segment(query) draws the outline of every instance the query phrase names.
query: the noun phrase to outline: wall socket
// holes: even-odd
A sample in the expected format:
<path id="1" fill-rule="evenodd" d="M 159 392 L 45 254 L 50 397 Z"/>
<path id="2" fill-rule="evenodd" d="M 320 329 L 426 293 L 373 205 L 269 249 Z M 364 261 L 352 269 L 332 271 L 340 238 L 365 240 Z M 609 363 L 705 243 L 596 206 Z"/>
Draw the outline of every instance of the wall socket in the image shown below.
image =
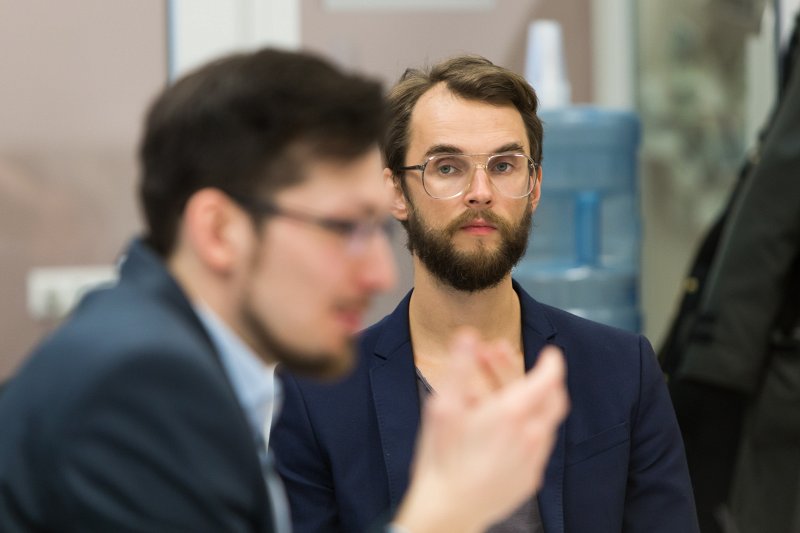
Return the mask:
<path id="1" fill-rule="evenodd" d="M 58 321 L 65 317 L 75 306 L 86 292 L 99 285 L 114 282 L 117 278 L 116 268 L 112 266 L 97 265 L 93 266 L 38 267 L 31 269 L 27 276 L 27 306 L 29 315 L 36 320 L 49 322 Z"/>

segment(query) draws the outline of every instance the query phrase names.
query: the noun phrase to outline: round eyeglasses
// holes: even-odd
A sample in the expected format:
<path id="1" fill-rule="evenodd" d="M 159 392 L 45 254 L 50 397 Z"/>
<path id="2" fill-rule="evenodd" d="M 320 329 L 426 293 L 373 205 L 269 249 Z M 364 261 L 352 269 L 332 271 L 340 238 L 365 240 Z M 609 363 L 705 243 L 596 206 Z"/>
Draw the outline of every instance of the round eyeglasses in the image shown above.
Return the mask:
<path id="1" fill-rule="evenodd" d="M 484 170 L 493 186 L 503 195 L 513 198 L 522 198 L 528 196 L 533 189 L 536 165 L 530 157 L 521 153 L 475 154 L 435 154 L 426 159 L 422 164 L 400 167 L 399 171 L 420 170 L 423 187 L 429 196 L 438 199 L 450 199 L 461 195 L 468 189 L 478 168 Z"/>

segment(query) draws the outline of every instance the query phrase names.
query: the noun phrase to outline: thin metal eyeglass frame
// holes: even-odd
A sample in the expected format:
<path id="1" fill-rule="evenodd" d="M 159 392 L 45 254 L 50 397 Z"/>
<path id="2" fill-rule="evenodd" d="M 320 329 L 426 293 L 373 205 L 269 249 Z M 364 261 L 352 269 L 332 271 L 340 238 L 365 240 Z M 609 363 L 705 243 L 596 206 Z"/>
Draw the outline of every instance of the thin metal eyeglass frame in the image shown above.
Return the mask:
<path id="1" fill-rule="evenodd" d="M 530 195 L 534 188 L 536 179 L 535 174 L 537 166 L 531 157 L 526 154 L 518 152 L 502 153 L 480 153 L 476 154 L 448 153 L 441 153 L 432 155 L 425 159 L 423 163 L 415 165 L 399 167 L 397 171 L 419 170 L 421 173 L 421 177 L 423 188 L 428 195 L 435 199 L 451 199 L 462 195 L 468 190 L 472 183 L 476 170 L 480 168 L 486 171 L 490 159 L 499 156 L 520 156 L 524 157 L 528 160 L 529 170 L 528 178 L 529 182 L 528 190 L 525 194 L 518 196 L 508 195 L 498 188 L 491 177 L 487 174 L 489 180 L 495 188 L 505 197 L 517 199 L 524 198 Z M 425 170 L 429 163 L 436 158 L 450 156 L 448 155 L 464 157 L 486 156 L 486 162 L 483 164 L 473 163 L 472 167 L 472 174 L 463 189 L 457 193 L 449 196 L 435 196 L 428 190 L 425 180 Z"/>
<path id="2" fill-rule="evenodd" d="M 318 216 L 279 206 L 275 203 L 267 200 L 255 200 L 227 193 L 232 199 L 246 210 L 255 214 L 268 217 L 282 217 L 316 226 L 322 229 L 346 239 L 350 250 L 358 251 L 363 248 L 363 243 L 380 231 L 389 238 L 393 235 L 394 221 L 389 217 L 382 221 L 363 219 L 350 219 Z"/>

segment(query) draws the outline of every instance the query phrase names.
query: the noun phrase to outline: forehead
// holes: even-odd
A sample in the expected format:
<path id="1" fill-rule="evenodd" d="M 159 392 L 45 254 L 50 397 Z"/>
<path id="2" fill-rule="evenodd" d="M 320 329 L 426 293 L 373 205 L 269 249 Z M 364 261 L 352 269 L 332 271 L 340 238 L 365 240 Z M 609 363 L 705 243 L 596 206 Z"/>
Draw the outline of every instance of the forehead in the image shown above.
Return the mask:
<path id="1" fill-rule="evenodd" d="M 306 178 L 299 184 L 282 190 L 276 194 L 276 199 L 279 203 L 317 213 L 350 216 L 384 212 L 388 209 L 389 197 L 383 182 L 381 157 L 378 148 L 374 147 L 364 154 L 348 160 L 319 160 L 308 163 L 306 169 Z"/>
<path id="2" fill-rule="evenodd" d="M 481 101 L 464 99 L 454 94 L 443 84 L 439 84 L 421 96 L 412 112 L 409 129 L 409 157 L 418 157 L 425 154 L 431 147 L 439 145 L 452 145 L 467 153 L 478 153 L 491 152 L 505 145 L 516 143 L 524 147 L 526 152 L 530 152 L 525 125 L 520 113 L 512 104 L 502 105 L 489 104 Z"/>

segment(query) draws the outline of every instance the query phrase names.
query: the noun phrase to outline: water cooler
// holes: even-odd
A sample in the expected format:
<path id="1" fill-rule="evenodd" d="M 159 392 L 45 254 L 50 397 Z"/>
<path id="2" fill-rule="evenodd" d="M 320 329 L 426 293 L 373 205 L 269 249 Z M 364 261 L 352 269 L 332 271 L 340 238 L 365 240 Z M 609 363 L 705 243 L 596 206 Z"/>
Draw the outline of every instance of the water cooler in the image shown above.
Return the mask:
<path id="1" fill-rule="evenodd" d="M 642 325 L 639 301 L 640 249 L 640 217 L 637 181 L 637 155 L 640 137 L 639 121 L 635 113 L 587 106 L 566 106 L 543 110 L 540 114 L 544 127 L 542 197 L 533 218 L 533 227 L 527 253 L 515 270 L 514 277 L 538 300 L 596 321 L 636 332 L 640 331 Z"/>

